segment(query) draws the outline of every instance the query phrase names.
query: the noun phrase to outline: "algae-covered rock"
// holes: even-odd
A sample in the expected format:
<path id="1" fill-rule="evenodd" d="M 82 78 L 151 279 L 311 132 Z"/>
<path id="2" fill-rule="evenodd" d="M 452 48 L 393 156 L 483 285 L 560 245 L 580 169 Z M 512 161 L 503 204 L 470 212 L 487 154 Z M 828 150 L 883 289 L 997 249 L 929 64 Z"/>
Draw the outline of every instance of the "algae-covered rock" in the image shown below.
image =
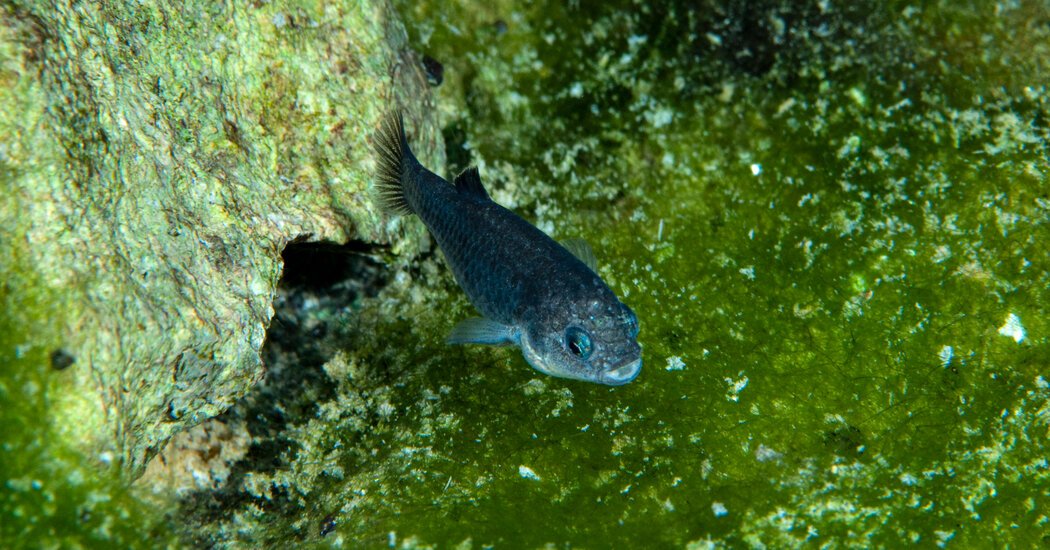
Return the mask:
<path id="1" fill-rule="evenodd" d="M 219 418 L 179 437 L 147 477 L 170 513 L 158 535 L 135 529 L 118 494 L 97 539 L 158 543 L 171 531 L 194 546 L 505 547 L 972 547 L 1045 545 L 1050 538 L 1050 381 L 1050 264 L 1045 245 L 1050 236 L 1050 95 L 1050 19 L 1045 2 L 801 3 L 786 0 L 461 2 L 399 2 L 415 47 L 445 67 L 436 103 L 451 171 L 477 162 L 489 194 L 558 238 L 584 237 L 596 248 L 601 274 L 639 315 L 645 367 L 639 379 L 619 389 L 554 379 L 531 371 L 516 348 L 446 347 L 442 338 L 455 321 L 474 314 L 438 256 L 420 246 L 420 254 L 390 254 L 363 245 L 330 251 L 290 249 L 288 266 L 324 265 L 329 277 L 284 277 L 263 351 L 268 368 L 262 383 Z M 16 497 L 50 510 L 49 487 L 23 475 L 12 483 Z M 17 380 L 0 390 L 32 392 L 35 380 Z M 64 343 L 25 352 L 43 358 Z M 164 468 L 188 468 L 192 482 Z M 55 355 L 58 366 L 77 354 Z"/>
<path id="2" fill-rule="evenodd" d="M 508 2 L 401 2 L 419 49 L 445 65 L 439 99 L 450 166 L 478 163 L 488 192 L 559 238 L 583 236 L 595 247 L 602 275 L 639 315 L 646 368 L 632 384 L 613 389 L 543 377 L 530 370 L 515 349 L 448 348 L 440 340 L 454 321 L 473 314 L 439 262 L 424 258 L 343 319 L 342 349 L 301 397 L 287 391 L 270 402 L 283 412 L 315 398 L 306 414 L 283 416 L 283 431 L 256 431 L 256 445 L 227 486 L 185 501 L 197 540 L 219 545 L 304 543 L 404 547 L 851 547 L 1045 545 L 1049 535 L 1050 340 L 1048 154 L 1050 31 L 1045 2 L 877 3 L 763 1 L 651 2 Z"/>
<path id="3" fill-rule="evenodd" d="M 258 382 L 263 372 L 260 355 L 286 243 L 303 240 L 388 242 L 388 231 L 368 193 L 371 165 L 368 137 L 378 117 L 398 101 L 405 105 L 420 153 L 431 165 L 441 166 L 443 153 L 419 60 L 406 46 L 403 27 L 386 2 L 227 3 L 199 2 L 12 3 L 0 11 L 0 241 L 5 298 L 9 304 L 25 303 L 32 295 L 50 306 L 9 310 L 16 333 L 4 339 L 19 345 L 19 355 L 36 348 L 59 359 L 49 376 L 62 382 L 49 393 L 47 419 L 65 439 L 104 461 L 115 458 L 134 476 L 171 435 L 221 412 Z"/>

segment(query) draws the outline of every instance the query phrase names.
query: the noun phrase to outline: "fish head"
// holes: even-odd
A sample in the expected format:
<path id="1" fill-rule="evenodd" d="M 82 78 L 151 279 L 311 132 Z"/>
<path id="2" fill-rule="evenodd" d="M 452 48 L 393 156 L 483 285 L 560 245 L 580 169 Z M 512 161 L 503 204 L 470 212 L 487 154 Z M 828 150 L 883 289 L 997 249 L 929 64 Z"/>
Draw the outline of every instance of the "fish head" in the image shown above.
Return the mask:
<path id="1" fill-rule="evenodd" d="M 589 298 L 572 301 L 567 305 L 539 312 L 522 328 L 521 345 L 525 358 L 533 368 L 548 375 L 615 386 L 629 383 L 636 378 L 642 368 L 641 348 L 637 341 L 639 326 L 637 317 L 631 309 L 611 295 L 611 299 Z"/>

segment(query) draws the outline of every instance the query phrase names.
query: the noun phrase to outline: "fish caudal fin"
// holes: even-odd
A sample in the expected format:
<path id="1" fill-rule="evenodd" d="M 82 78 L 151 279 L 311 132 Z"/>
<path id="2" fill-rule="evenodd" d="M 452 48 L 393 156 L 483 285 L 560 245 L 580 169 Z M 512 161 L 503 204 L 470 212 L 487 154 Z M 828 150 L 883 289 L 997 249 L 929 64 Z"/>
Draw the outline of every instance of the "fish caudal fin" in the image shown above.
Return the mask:
<path id="1" fill-rule="evenodd" d="M 400 214 L 411 214 L 412 212 L 404 193 L 403 180 L 406 156 L 412 157 L 405 135 L 401 111 L 394 111 L 384 116 L 374 137 L 374 146 L 377 166 L 376 185 L 379 200 L 383 208 L 389 212 Z"/>

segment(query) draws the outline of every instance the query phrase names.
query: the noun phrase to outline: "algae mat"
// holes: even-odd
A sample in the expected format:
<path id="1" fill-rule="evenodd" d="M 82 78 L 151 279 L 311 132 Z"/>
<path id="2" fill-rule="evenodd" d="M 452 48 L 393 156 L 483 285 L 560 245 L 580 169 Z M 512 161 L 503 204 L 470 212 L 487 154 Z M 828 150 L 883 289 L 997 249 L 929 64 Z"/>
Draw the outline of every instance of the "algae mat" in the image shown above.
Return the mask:
<path id="1" fill-rule="evenodd" d="M 709 3 L 689 8 L 670 3 L 404 4 L 400 6 L 419 49 L 444 65 L 440 100 L 450 173 L 476 162 L 492 195 L 560 238 L 581 236 L 592 241 L 604 275 L 640 315 L 646 367 L 638 381 L 617 390 L 550 379 L 531 373 L 516 350 L 446 349 L 440 339 L 454 319 L 473 314 L 438 259 L 424 258 L 349 319 L 348 351 L 325 367 L 341 386 L 312 419 L 293 428 L 297 448 L 243 484 L 254 505 L 223 514 L 206 529 L 211 540 L 251 540 L 437 547 L 798 546 L 1032 546 L 1048 537 L 1050 396 L 1047 341 L 1048 231 L 1048 14 L 1045 3 L 848 6 L 838 3 Z"/>
<path id="2" fill-rule="evenodd" d="M 400 3 L 416 48 L 445 65 L 439 100 L 450 173 L 476 162 L 492 196 L 559 238 L 583 236 L 595 247 L 603 275 L 640 317 L 646 365 L 638 381 L 613 389 L 546 378 L 530 371 L 516 350 L 443 347 L 443 331 L 472 312 L 436 253 L 407 258 L 380 250 L 369 254 L 389 271 L 383 290 L 317 317 L 328 329 L 315 379 L 299 380 L 298 390 L 265 394 L 235 408 L 225 421 L 249 424 L 253 444 L 224 487 L 181 497 L 183 536 L 199 543 L 395 547 L 758 547 L 1037 546 L 1050 537 L 1050 350 L 1047 339 L 1050 99 L 1050 8 L 1045 2 L 908 4 L 780 3 L 581 3 Z M 258 421 L 263 409 L 280 419 Z"/>

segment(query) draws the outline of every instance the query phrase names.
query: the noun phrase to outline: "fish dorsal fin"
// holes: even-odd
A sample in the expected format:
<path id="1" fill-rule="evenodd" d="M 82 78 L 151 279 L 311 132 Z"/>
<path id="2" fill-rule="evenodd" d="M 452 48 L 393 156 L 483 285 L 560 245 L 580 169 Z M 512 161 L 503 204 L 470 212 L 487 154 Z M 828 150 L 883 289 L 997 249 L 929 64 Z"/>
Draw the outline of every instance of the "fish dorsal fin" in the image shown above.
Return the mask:
<path id="1" fill-rule="evenodd" d="M 482 184 L 477 167 L 469 167 L 455 177 L 454 184 L 458 191 L 470 194 L 484 198 L 488 198 L 488 195 Z"/>
<path id="2" fill-rule="evenodd" d="M 582 262 L 590 269 L 597 274 L 597 261 L 593 251 L 589 244 L 584 240 L 580 238 L 572 238 L 564 241 L 562 245 Z"/>

